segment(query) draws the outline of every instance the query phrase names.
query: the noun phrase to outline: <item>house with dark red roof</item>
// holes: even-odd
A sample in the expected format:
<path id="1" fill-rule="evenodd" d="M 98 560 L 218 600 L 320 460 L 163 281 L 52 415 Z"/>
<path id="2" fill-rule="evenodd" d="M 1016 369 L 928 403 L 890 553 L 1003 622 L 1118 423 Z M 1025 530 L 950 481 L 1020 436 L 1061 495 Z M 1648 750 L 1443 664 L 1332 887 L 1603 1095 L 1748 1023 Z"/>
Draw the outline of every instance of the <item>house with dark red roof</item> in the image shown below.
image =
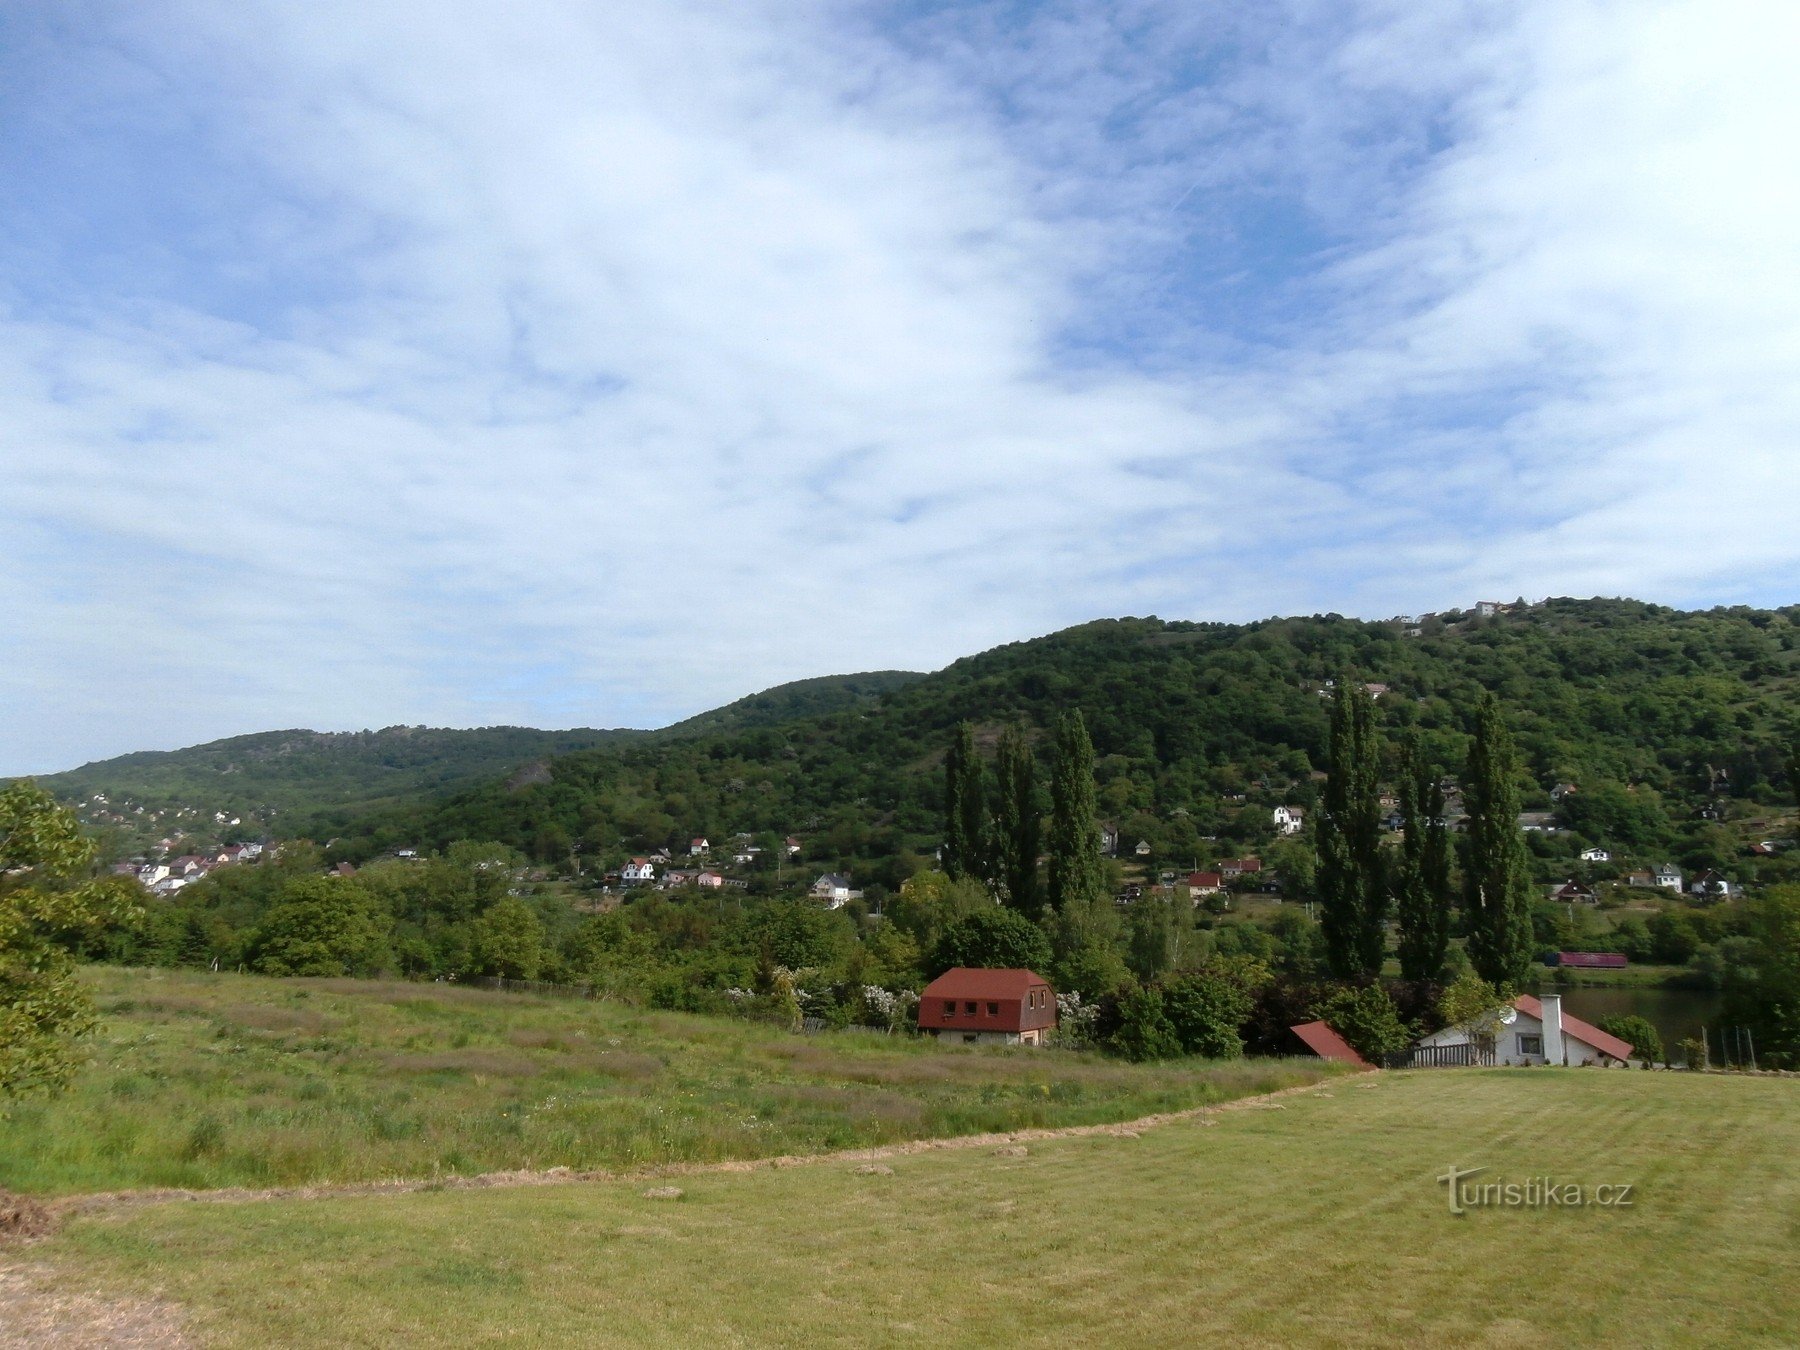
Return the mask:
<path id="1" fill-rule="evenodd" d="M 1030 970 L 955 967 L 928 984 L 921 995 L 917 1022 L 920 1031 L 970 1044 L 1042 1044 L 1058 1020 L 1054 993 L 1047 981 Z"/>
<path id="2" fill-rule="evenodd" d="M 1629 1063 L 1633 1050 L 1632 1045 L 1562 1011 L 1560 994 L 1539 996 L 1519 995 L 1492 1025 L 1475 1028 L 1467 1026 L 1449 1026 L 1419 1041 L 1413 1056 L 1415 1063 L 1437 1062 L 1417 1053 L 1446 1047 L 1471 1047 L 1472 1058 L 1461 1062 L 1506 1065 L 1608 1066 Z"/>

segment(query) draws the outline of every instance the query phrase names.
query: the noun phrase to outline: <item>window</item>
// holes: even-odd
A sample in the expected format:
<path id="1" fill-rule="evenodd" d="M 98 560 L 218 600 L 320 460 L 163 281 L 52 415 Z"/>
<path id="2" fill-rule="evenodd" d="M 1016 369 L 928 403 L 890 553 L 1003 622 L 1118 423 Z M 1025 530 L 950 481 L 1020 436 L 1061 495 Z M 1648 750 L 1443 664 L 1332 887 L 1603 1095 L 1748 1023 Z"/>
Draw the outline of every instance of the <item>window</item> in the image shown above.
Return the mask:
<path id="1" fill-rule="evenodd" d="M 987 1015 L 991 1017 L 997 1017 L 1000 1011 L 998 1002 L 991 1001 L 987 1003 Z"/>
<path id="2" fill-rule="evenodd" d="M 965 1001 L 964 1006 L 964 1012 L 966 1016 L 974 1017 L 977 1013 L 977 1004 L 973 1001 Z"/>
<path id="3" fill-rule="evenodd" d="M 946 1000 L 943 1006 L 942 1015 L 945 1020 L 954 1018 L 956 1014 L 956 1005 L 954 1001 L 950 1000 Z"/>
<path id="4" fill-rule="evenodd" d="M 1536 1055 L 1541 1056 L 1543 1052 L 1543 1039 L 1541 1035 L 1531 1035 L 1520 1033 L 1518 1037 L 1519 1054 L 1524 1055 Z"/>

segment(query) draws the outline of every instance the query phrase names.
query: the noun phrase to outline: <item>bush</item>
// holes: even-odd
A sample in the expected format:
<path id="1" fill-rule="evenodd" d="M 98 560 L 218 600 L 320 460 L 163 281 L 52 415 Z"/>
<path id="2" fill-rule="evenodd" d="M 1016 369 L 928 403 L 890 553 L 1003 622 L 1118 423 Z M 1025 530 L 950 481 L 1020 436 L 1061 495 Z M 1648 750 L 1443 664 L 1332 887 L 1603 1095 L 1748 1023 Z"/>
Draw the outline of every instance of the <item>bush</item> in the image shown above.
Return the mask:
<path id="1" fill-rule="evenodd" d="M 1412 1029 L 1401 1020 L 1396 1006 L 1386 989 L 1378 983 L 1366 986 L 1341 988 L 1312 1010 L 1315 1018 L 1325 1021 L 1367 1061 L 1379 1065 L 1390 1054 L 1406 1049 L 1413 1039 Z"/>
<path id="2" fill-rule="evenodd" d="M 1640 1015 L 1614 1015 L 1601 1018 L 1597 1024 L 1600 1029 L 1632 1045 L 1634 1057 L 1651 1063 L 1662 1063 L 1666 1056 L 1658 1031 L 1648 1020 Z"/>
<path id="3" fill-rule="evenodd" d="M 1136 1062 L 1174 1058 L 1182 1053 L 1182 1044 L 1166 1012 L 1162 991 L 1154 987 L 1131 989 L 1119 999 L 1116 1025 L 1109 1042 L 1112 1049 L 1126 1059 Z"/>
<path id="4" fill-rule="evenodd" d="M 1182 1052 L 1213 1058 L 1237 1058 L 1243 1055 L 1244 1041 L 1241 1033 L 1255 1006 L 1257 990 L 1269 981 L 1268 967 L 1248 958 L 1231 960 L 1215 960 L 1202 968 L 1176 977 L 1165 983 L 1161 997 L 1165 1014 Z"/>

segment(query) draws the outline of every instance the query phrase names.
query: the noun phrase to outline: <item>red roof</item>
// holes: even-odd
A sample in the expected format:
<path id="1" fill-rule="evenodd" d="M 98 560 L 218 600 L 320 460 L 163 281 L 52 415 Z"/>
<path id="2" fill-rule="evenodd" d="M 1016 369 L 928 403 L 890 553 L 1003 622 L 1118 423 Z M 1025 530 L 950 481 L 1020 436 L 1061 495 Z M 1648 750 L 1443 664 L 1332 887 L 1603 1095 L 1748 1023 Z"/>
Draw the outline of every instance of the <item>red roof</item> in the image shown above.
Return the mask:
<path id="1" fill-rule="evenodd" d="M 1565 967 L 1615 968 L 1622 968 L 1628 966 L 1628 959 L 1624 954 L 1584 952 L 1566 952 L 1558 952 L 1558 965 Z"/>
<path id="2" fill-rule="evenodd" d="M 1208 887 L 1219 888 L 1222 884 L 1222 875 L 1218 872 L 1194 872 L 1189 874 L 1187 881 L 1188 886 L 1203 888 Z"/>
<path id="3" fill-rule="evenodd" d="M 956 967 L 946 972 L 928 984 L 922 992 L 922 997 L 937 997 L 967 999 L 1021 999 L 1032 986 L 1049 986 L 1047 981 L 1028 969 L 997 969 Z"/>
<path id="4" fill-rule="evenodd" d="M 1623 1061 L 1629 1060 L 1634 1049 L 1631 1045 L 1564 1011 L 1561 1018 L 1563 1031 L 1608 1056 Z M 1542 1002 L 1532 995 L 1519 995 L 1514 1001 L 1518 1010 L 1541 1021 L 1543 1017 Z"/>
<path id="5" fill-rule="evenodd" d="M 1374 1067 L 1361 1057 L 1339 1034 L 1323 1021 L 1315 1021 L 1290 1028 L 1318 1057 L 1334 1060 L 1365 1069 Z"/>

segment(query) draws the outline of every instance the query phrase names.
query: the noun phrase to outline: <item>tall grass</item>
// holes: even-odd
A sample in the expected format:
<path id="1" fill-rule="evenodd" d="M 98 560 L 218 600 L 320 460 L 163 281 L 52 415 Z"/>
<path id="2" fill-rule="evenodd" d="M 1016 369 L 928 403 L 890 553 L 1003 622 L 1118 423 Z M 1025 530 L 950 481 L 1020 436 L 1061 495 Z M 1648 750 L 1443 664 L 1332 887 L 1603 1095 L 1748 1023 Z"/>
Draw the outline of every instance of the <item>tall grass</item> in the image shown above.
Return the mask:
<path id="1" fill-rule="evenodd" d="M 141 1187 L 275 1186 L 559 1166 L 590 1168 L 746 1158 L 992 1130 L 1105 1122 L 1194 1106 L 1308 1081 L 1326 1071 L 1308 1060 L 1134 1066 L 1065 1051 L 950 1046 L 906 1037 L 834 1032 L 806 1038 L 748 1023 L 594 1003 L 395 982 L 273 980 L 243 976 L 95 968 L 92 974 L 105 1018 L 90 1067 L 63 1098 L 14 1104 L 0 1132 L 0 1187 L 39 1194 Z"/>

